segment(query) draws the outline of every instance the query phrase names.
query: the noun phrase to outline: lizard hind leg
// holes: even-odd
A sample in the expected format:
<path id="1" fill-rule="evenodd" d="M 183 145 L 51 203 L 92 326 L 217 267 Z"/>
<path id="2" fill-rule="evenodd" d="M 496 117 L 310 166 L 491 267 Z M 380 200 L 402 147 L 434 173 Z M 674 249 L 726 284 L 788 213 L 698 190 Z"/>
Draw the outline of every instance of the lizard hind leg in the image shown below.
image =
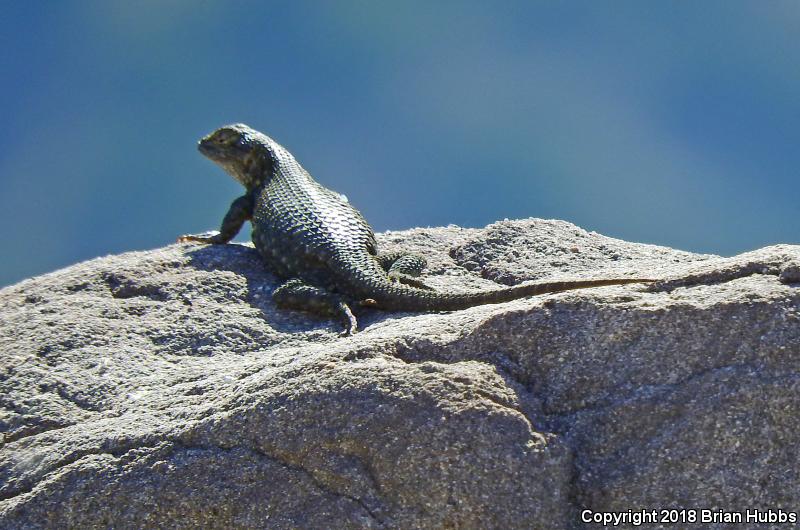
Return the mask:
<path id="1" fill-rule="evenodd" d="M 281 308 L 300 310 L 337 318 L 343 325 L 345 329 L 339 334 L 344 337 L 357 332 L 357 321 L 349 307 L 340 296 L 306 283 L 299 279 L 291 279 L 273 291 L 272 297 L 277 306 Z"/>
<path id="2" fill-rule="evenodd" d="M 401 283 L 422 289 L 434 290 L 418 279 L 427 263 L 427 260 L 423 257 L 415 254 L 399 252 L 377 256 L 381 265 L 387 273 L 389 280 Z"/>

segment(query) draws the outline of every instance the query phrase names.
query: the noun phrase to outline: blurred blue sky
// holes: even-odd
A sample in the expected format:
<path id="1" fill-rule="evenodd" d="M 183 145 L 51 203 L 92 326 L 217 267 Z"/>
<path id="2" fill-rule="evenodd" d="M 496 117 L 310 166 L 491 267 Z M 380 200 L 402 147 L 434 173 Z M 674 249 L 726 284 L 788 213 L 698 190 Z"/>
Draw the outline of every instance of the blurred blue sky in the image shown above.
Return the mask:
<path id="1" fill-rule="evenodd" d="M 792 1 L 606 2 L 304 2 L 206 2 L 195 0 L 17 2 L 1 1 L 0 40 L 0 221 L 3 227 L 0 286 L 98 255 L 168 245 L 180 234 L 216 228 L 231 201 L 241 193 L 237 184 L 195 151 L 196 139 L 224 123 L 241 121 L 265 132 L 287 147 L 320 182 L 347 195 L 377 230 L 443 225 L 481 226 L 501 218 L 560 218 L 614 237 L 728 255 L 776 242 L 800 242 L 800 206 L 796 184 L 800 157 L 800 3 Z"/>

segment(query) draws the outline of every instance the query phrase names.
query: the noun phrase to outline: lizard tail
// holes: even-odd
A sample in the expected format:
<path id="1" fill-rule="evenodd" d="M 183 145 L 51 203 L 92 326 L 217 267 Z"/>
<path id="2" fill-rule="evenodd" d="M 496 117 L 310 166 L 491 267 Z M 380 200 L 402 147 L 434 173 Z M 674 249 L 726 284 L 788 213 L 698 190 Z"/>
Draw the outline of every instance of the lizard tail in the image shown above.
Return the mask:
<path id="1" fill-rule="evenodd" d="M 657 280 L 641 278 L 616 278 L 614 279 L 596 279 L 525 284 L 491 291 L 464 293 L 445 293 L 420 289 L 394 283 L 390 283 L 374 292 L 372 299 L 363 305 L 373 305 L 381 309 L 403 311 L 446 311 L 463 309 L 479 305 L 500 303 L 530 296 L 588 288 L 635 283 L 650 283 Z"/>

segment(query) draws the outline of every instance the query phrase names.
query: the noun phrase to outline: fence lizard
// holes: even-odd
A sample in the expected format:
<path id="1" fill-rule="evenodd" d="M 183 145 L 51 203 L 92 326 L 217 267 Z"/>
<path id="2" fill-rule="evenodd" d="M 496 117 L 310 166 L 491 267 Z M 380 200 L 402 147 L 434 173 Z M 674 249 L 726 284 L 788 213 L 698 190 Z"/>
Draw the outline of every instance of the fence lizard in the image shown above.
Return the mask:
<path id="1" fill-rule="evenodd" d="M 272 297 L 278 307 L 303 310 L 338 318 L 344 325 L 343 336 L 357 331 L 357 321 L 351 310 L 352 305 L 368 306 L 386 310 L 424 311 L 433 310 L 456 310 L 478 305 L 503 302 L 534 295 L 584 288 L 653 281 L 639 278 L 592 279 L 519 285 L 485 292 L 458 293 L 438 292 L 429 288 L 417 278 L 427 263 L 423 257 L 403 253 L 379 254 L 373 230 L 362 215 L 341 195 L 318 184 L 286 149 L 269 137 L 243 124 L 235 124 L 220 128 L 200 140 L 198 147 L 201 153 L 219 165 L 245 187 L 246 193 L 232 202 L 218 233 L 211 235 L 183 235 L 178 241 L 223 244 L 233 239 L 247 220 L 252 221 L 252 242 L 269 267 L 286 282 L 274 291 Z"/>

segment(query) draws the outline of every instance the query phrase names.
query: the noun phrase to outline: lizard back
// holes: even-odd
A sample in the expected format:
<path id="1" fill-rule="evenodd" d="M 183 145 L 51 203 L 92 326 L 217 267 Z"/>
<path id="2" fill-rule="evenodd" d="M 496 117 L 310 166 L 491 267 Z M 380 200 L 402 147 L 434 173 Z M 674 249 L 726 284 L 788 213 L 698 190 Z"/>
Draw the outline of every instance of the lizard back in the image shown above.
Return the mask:
<path id="1" fill-rule="evenodd" d="M 287 278 L 299 277 L 313 284 L 332 289 L 340 288 L 341 278 L 350 272 L 349 261 L 363 261 L 366 256 L 376 254 L 375 233 L 357 209 L 351 206 L 345 197 L 318 184 L 285 148 L 267 137 L 272 161 L 272 174 L 256 192 L 252 238 L 254 244 L 261 255 L 279 275 Z"/>

